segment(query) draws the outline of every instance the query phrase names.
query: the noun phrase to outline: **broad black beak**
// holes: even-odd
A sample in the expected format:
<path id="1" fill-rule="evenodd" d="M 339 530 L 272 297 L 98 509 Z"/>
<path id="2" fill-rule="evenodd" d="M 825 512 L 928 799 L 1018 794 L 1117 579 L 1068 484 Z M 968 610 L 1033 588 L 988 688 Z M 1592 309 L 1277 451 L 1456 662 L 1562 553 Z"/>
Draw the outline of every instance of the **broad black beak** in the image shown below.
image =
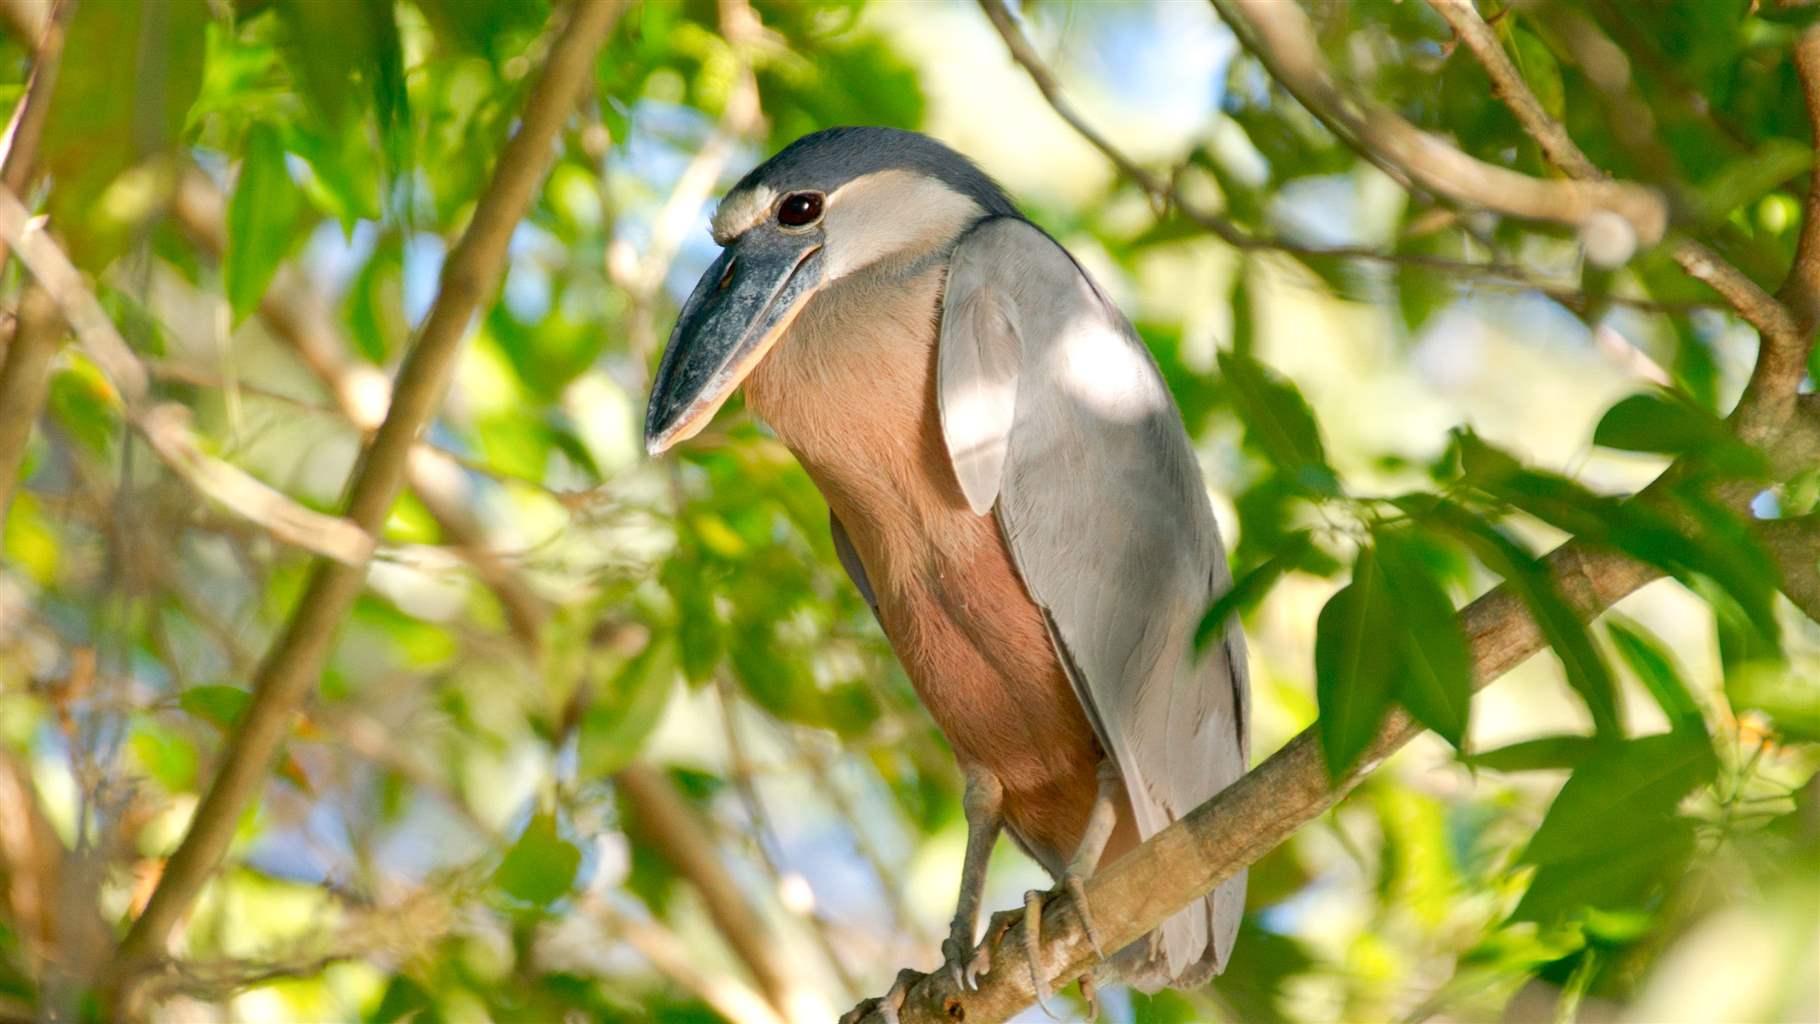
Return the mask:
<path id="1" fill-rule="evenodd" d="M 681 311 L 658 369 L 647 409 L 645 436 L 648 453 L 658 455 L 699 432 L 786 330 L 822 280 L 821 234 L 793 235 L 761 229 L 752 230 L 725 249 L 700 280 Z"/>

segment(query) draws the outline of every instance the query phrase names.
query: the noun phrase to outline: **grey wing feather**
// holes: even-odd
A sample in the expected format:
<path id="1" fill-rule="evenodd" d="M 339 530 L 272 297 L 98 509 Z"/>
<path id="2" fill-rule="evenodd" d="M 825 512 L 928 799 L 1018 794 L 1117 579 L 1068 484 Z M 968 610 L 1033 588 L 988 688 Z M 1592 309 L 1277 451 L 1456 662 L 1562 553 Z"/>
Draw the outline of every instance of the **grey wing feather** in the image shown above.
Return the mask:
<path id="1" fill-rule="evenodd" d="M 1248 763 L 1248 687 L 1243 640 L 1236 627 L 1198 653 L 1191 639 L 1202 613 L 1231 582 L 1217 526 L 1178 411 L 1154 363 L 1128 322 L 1059 245 L 1026 221 L 997 217 L 974 228 L 957 246 L 949 271 L 938 360 L 943 433 L 967 498 L 977 511 L 994 506 L 1018 570 L 1050 621 L 1053 637 L 1099 739 L 1120 768 L 1140 833 L 1146 839 L 1238 778 Z M 1243 911 L 1245 876 L 1241 873 L 1163 925 L 1165 983 L 1224 967 Z"/>
<path id="2" fill-rule="evenodd" d="M 878 600 L 866 574 L 864 566 L 841 521 L 830 511 L 830 530 L 832 542 L 839 561 L 877 618 L 879 613 Z"/>

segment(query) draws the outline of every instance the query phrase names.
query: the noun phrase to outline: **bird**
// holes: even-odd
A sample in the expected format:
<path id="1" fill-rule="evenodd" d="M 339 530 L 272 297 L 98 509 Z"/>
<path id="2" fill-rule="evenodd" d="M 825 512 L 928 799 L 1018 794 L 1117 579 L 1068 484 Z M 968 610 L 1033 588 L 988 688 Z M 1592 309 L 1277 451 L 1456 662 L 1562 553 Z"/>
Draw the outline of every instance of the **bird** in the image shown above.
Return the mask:
<path id="1" fill-rule="evenodd" d="M 721 198 L 709 225 L 720 251 L 682 306 L 652 382 L 644 436 L 654 458 L 698 433 L 735 391 L 793 454 L 828 502 L 833 548 L 955 755 L 964 780 L 965 858 L 943 963 L 958 988 L 973 988 L 991 968 L 992 935 L 975 945 L 988 861 L 1002 831 L 1061 884 L 1056 891 L 1026 893 L 1021 914 L 1038 1003 L 1051 994 L 1035 957 L 1046 902 L 1071 898 L 1101 961 L 1094 973 L 1147 990 L 1197 987 L 1227 966 L 1243 912 L 1246 878 L 1241 872 L 1125 948 L 1106 952 L 1084 896 L 1084 880 L 1237 779 L 1249 764 L 1249 683 L 1243 634 L 1234 620 L 1197 643 L 1199 621 L 1232 580 L 1214 511 L 1177 404 L 1137 331 L 1076 258 L 1020 211 L 1002 187 L 966 157 L 925 134 L 883 127 L 834 127 L 800 137 L 744 176 Z M 895 1022 L 917 971 L 904 970 L 882 998 L 857 1007 Z"/>

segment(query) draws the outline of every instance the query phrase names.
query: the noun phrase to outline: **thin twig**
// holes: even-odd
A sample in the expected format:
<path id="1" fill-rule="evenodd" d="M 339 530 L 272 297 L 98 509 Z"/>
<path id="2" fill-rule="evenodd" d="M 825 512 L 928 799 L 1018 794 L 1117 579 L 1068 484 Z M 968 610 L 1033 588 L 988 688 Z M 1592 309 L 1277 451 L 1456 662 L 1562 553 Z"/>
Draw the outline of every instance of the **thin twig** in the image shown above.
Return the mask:
<path id="1" fill-rule="evenodd" d="M 9 190 L 0 187 L 0 240 L 11 246 L 72 328 L 84 353 L 99 367 L 118 393 L 126 417 L 165 464 L 200 492 L 262 527 L 282 542 L 349 564 L 360 564 L 371 554 L 373 533 L 348 520 L 310 510 L 237 467 L 207 454 L 189 429 L 187 413 L 181 406 L 152 404 L 149 371 L 127 343 L 68 258 Z"/>
<path id="2" fill-rule="evenodd" d="M 697 968 L 697 957 L 690 953 L 679 938 L 655 920 L 635 918 L 619 912 L 598 896 L 591 896 L 583 901 L 583 909 L 595 917 L 610 934 L 621 938 L 660 972 L 686 990 L 694 993 L 727 1020 L 744 1024 L 787 1024 L 761 995 L 735 978 L 722 974 L 710 974 Z"/>
<path id="3" fill-rule="evenodd" d="M 1434 194 L 1464 204 L 1525 219 L 1564 223 L 1587 231 L 1614 217 L 1630 228 L 1637 245 L 1649 246 L 1661 239 L 1668 225 L 1668 207 L 1662 196 L 1643 185 L 1599 179 L 1567 181 L 1540 179 L 1476 159 L 1447 141 L 1419 129 L 1395 113 L 1341 86 L 1328 70 L 1315 42 L 1316 35 L 1300 5 L 1269 0 L 1212 0 L 1226 22 L 1271 73 L 1305 107 L 1357 151 L 1392 175 Z"/>
<path id="4" fill-rule="evenodd" d="M 1414 252 L 1396 252 L 1373 247 L 1312 245 L 1281 237 L 1253 233 L 1184 197 L 1174 175 L 1167 181 L 1143 167 L 1090 124 L 1066 101 L 1057 78 L 1031 45 L 1003 0 L 979 0 L 980 6 L 1005 43 L 1015 62 L 1022 66 L 1055 111 L 1143 192 L 1153 207 L 1164 212 L 1172 208 L 1184 218 L 1242 252 L 1278 252 L 1302 259 L 1348 260 L 1400 268 L 1412 268 L 1456 279 L 1467 279 L 1542 294 L 1579 314 L 1592 307 L 1593 301 L 1575 282 L 1544 280 L 1518 266 L 1503 262 L 1455 259 Z M 1602 302 L 1649 312 L 1686 313 L 1700 304 L 1670 303 L 1624 296 L 1604 296 Z"/>
<path id="5" fill-rule="evenodd" d="M 577 0 L 558 14 L 562 24 L 524 108 L 518 130 L 505 147 L 468 227 L 446 261 L 437 298 L 400 370 L 386 419 L 354 474 L 348 516 L 366 531 L 376 534 L 404 482 L 410 447 L 441 401 L 470 319 L 498 282 L 512 230 L 523 217 L 549 163 L 552 144 L 590 80 L 595 58 L 622 6 L 610 0 Z M 222 755 L 216 775 L 146 907 L 121 944 L 117 957 L 118 983 L 125 985 L 132 970 L 158 958 L 170 935 L 222 858 L 240 815 L 267 777 L 278 747 L 327 660 L 337 628 L 364 585 L 364 568 L 319 560 L 293 615 L 262 661 L 250 702 Z"/>
<path id="6" fill-rule="evenodd" d="M 1689 275 L 1711 287 L 1739 316 L 1758 330 L 1762 342 L 1748 401 L 1741 404 L 1735 418 L 1741 436 L 1753 443 L 1763 443 L 1788 416 L 1805 363 L 1808 334 L 1784 305 L 1702 243 L 1686 237 L 1673 239 L 1670 253 Z M 1469 0 L 1430 0 L 1431 6 L 1445 18 L 1490 76 L 1497 96 L 1505 102 L 1525 132 L 1537 141 L 1550 161 L 1575 178 L 1590 183 L 1604 180 L 1604 173 L 1586 157 L 1560 124 L 1547 115 L 1491 30 Z M 1806 59 L 1820 75 L 1820 55 L 1809 49 Z M 1804 230 L 1804 240 L 1815 219 L 1810 215 Z M 1803 35 L 1803 47 L 1812 47 L 1808 33 Z M 1805 264 L 1798 259 L 1794 273 L 1801 273 Z M 1804 71 L 1804 88 L 1809 88 L 1811 76 Z"/>
<path id="7" fill-rule="evenodd" d="M 700 894 L 715 925 L 751 973 L 773 1008 L 791 1024 L 825 1021 L 832 1015 L 829 1004 L 803 982 L 783 951 L 770 939 L 770 932 L 719 859 L 708 834 L 670 780 L 649 765 L 635 762 L 615 775 L 615 783 L 658 852 Z"/>

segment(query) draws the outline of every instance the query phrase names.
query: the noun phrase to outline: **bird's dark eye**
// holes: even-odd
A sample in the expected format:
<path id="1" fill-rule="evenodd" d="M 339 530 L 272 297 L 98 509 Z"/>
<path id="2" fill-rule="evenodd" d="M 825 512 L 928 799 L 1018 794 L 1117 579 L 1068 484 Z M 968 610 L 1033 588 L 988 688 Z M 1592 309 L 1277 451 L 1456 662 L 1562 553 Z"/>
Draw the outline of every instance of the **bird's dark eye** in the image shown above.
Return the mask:
<path id="1" fill-rule="evenodd" d="M 813 223 L 820 218 L 823 208 L 823 196 L 817 193 L 803 192 L 788 195 L 779 206 L 777 216 L 779 223 L 785 226 L 798 227 Z"/>

